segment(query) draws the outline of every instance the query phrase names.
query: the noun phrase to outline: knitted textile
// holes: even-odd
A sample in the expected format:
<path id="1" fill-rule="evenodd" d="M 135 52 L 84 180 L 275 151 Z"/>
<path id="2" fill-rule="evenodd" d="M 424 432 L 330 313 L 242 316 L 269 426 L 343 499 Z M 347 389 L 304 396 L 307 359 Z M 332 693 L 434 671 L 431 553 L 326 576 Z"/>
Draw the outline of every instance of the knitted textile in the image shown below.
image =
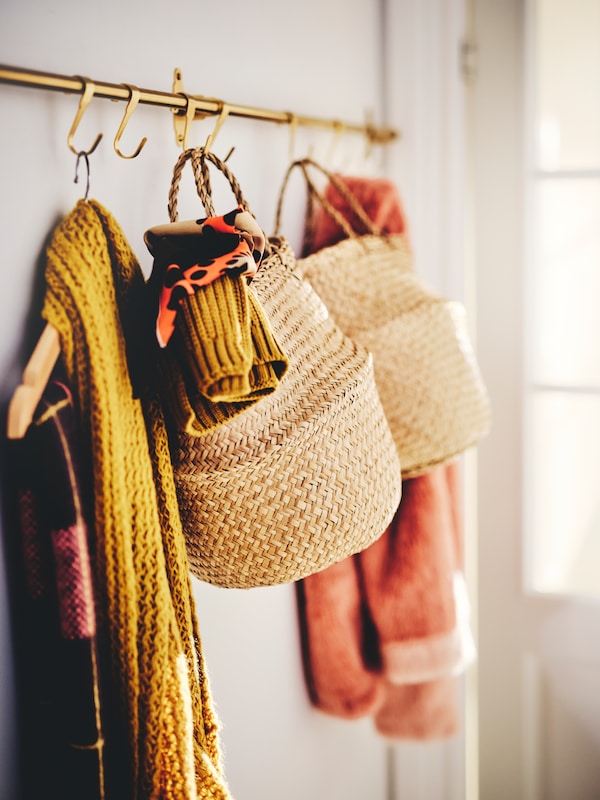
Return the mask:
<path id="1" fill-rule="evenodd" d="M 64 385 L 52 381 L 45 389 L 36 414 L 24 438 L 9 442 L 19 512 L 22 560 L 13 573 L 24 576 L 23 606 L 14 620 L 18 634 L 19 678 L 24 690 L 18 707 L 21 733 L 22 800 L 32 800 L 41 796 L 60 797 L 66 800 L 102 800 L 105 796 L 100 677 L 98 667 L 94 597 L 84 500 L 79 485 L 78 441 L 73 407 L 69 393 Z"/>
<path id="2" fill-rule="evenodd" d="M 166 346 L 173 332 L 175 320 L 182 300 L 198 291 L 201 287 L 209 285 L 223 275 L 245 275 L 248 280 L 255 274 L 265 249 L 265 236 L 252 215 L 239 206 L 232 211 L 223 215 L 156 226 L 146 231 L 144 238 L 148 248 L 155 258 L 152 280 L 158 284 L 156 335 L 161 348 Z"/>
<path id="3" fill-rule="evenodd" d="M 92 489 L 97 602 L 100 643 L 111 665 L 120 700 L 111 729 L 107 733 L 107 778 L 117 797 L 155 798 L 181 800 L 197 797 L 223 800 L 229 796 L 221 774 L 216 726 L 201 649 L 162 410 L 155 396 L 133 397 L 122 325 L 130 318 L 145 281 L 134 254 L 115 220 L 98 202 L 81 200 L 59 226 L 47 250 L 47 289 L 42 316 L 59 331 L 64 364 L 79 416 L 83 451 Z M 126 731 L 124 752 L 109 751 L 111 732 Z"/>
<path id="4" fill-rule="evenodd" d="M 226 276 L 182 304 L 184 308 L 179 316 L 183 320 L 191 319 L 186 334 L 182 334 L 178 323 L 173 336 L 172 346 L 158 353 L 157 365 L 163 404 L 170 413 L 175 429 L 193 436 L 200 436 L 213 430 L 239 414 L 262 397 L 276 390 L 288 369 L 289 363 L 287 356 L 281 349 L 263 309 L 255 295 L 246 288 L 239 278 L 230 279 Z M 244 291 L 249 305 L 249 334 L 251 354 L 247 372 L 237 384 L 238 392 L 231 392 L 232 400 L 226 402 L 208 398 L 201 388 L 206 381 L 199 379 L 199 372 L 191 370 L 188 358 L 191 334 L 194 324 L 194 317 L 197 311 L 218 305 L 219 287 L 220 281 L 238 281 L 238 287 Z M 225 364 L 226 360 L 221 349 L 221 387 L 227 382 Z M 214 308 L 217 317 L 222 314 L 221 309 Z M 196 332 L 196 337 L 199 348 L 203 347 Z M 228 381 L 231 390 L 234 386 L 233 381 Z"/>
<path id="5" fill-rule="evenodd" d="M 257 298 L 248 291 L 248 282 L 256 273 L 265 249 L 265 237 L 251 213 L 238 208 L 228 214 L 194 221 L 174 222 L 149 229 L 143 238 L 155 259 L 148 286 L 151 302 L 158 305 L 157 338 L 164 349 L 158 354 L 158 366 L 165 389 L 163 401 L 174 418 L 175 427 L 192 435 L 200 435 L 222 424 L 268 393 L 275 391 L 288 368 L 288 359 L 279 346 Z"/>
<path id="6" fill-rule="evenodd" d="M 232 402 L 241 401 L 251 393 L 249 375 L 252 364 L 252 355 L 248 291 L 246 279 L 225 274 L 208 286 L 200 289 L 192 296 L 183 300 L 177 319 L 179 337 L 177 355 L 186 366 L 191 379 L 201 393 L 214 402 Z"/>

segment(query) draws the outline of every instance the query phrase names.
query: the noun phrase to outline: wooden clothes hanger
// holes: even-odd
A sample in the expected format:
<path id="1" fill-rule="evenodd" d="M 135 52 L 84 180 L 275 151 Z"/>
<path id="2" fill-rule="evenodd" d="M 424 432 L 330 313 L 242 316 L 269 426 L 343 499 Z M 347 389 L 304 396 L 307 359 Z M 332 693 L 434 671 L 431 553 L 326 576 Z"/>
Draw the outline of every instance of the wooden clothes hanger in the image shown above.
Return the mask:
<path id="1" fill-rule="evenodd" d="M 58 332 L 51 324 L 47 323 L 24 370 L 21 382 L 14 392 L 9 405 L 7 419 L 7 439 L 23 439 L 32 422 L 35 411 L 40 401 L 60 354 L 60 338 Z M 102 138 L 102 134 L 98 135 L 89 150 L 77 150 L 73 143 L 73 138 L 83 114 L 94 95 L 95 89 L 94 83 L 83 77 L 84 88 L 77 111 L 67 138 L 68 147 L 77 157 L 74 182 L 78 182 L 78 169 L 80 158 L 84 158 L 87 169 L 87 183 L 85 195 L 86 200 L 89 190 L 89 155 L 96 149 Z M 118 135 L 122 134 L 123 123 Z M 132 104 L 131 111 L 136 106 Z"/>
<path id="2" fill-rule="evenodd" d="M 40 401 L 49 379 L 60 354 L 60 339 L 57 331 L 49 322 L 44 329 L 24 370 L 21 383 L 14 392 L 9 405 L 7 423 L 7 439 L 23 439 L 32 421 L 36 409 Z"/>

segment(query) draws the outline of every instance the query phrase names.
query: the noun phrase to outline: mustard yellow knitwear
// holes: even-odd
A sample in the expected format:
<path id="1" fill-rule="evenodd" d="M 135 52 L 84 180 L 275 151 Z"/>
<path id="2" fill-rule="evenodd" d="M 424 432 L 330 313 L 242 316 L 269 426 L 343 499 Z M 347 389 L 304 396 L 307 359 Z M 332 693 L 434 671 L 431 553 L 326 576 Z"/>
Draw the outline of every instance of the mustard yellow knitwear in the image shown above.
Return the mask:
<path id="1" fill-rule="evenodd" d="M 47 251 L 46 279 L 47 289 L 42 316 L 58 330 L 65 369 L 80 417 L 82 449 L 89 459 L 95 535 L 94 567 L 96 574 L 99 626 L 103 629 L 120 701 L 116 720 L 126 728 L 129 751 L 122 760 L 132 771 L 113 796 L 146 800 L 225 800 L 230 797 L 222 775 L 216 724 L 203 660 L 161 404 L 153 395 L 134 400 L 127 362 L 122 322 L 145 282 L 135 257 L 116 221 L 98 202 L 80 200 L 56 230 Z M 107 755 L 112 751 L 107 732 Z"/>
<path id="2" fill-rule="evenodd" d="M 252 343 L 253 361 L 249 379 L 250 383 L 251 397 L 259 397 L 276 390 L 281 380 L 288 370 L 289 362 L 287 355 L 281 350 L 274 332 L 258 298 L 249 287 L 248 292 L 250 304 L 250 328 Z"/>
<path id="3" fill-rule="evenodd" d="M 173 343 L 176 354 L 185 362 L 192 381 L 199 391 L 214 402 L 235 402 L 250 395 L 249 373 L 252 365 L 252 344 L 250 330 L 250 311 L 246 276 L 225 274 L 212 283 L 199 288 L 195 293 L 181 301 L 175 324 L 176 337 Z"/>
<path id="4" fill-rule="evenodd" d="M 267 317 L 257 297 L 247 285 L 244 275 L 232 277 L 225 275 L 182 302 L 171 344 L 158 354 L 161 377 L 160 385 L 165 389 L 163 403 L 169 408 L 176 428 L 190 435 L 201 435 L 225 423 L 262 397 L 276 390 L 289 365 L 288 358 L 281 349 Z M 196 348 L 196 353 L 216 353 L 214 346 L 203 348 L 200 333 L 195 341 L 188 332 L 209 327 L 210 323 L 190 321 L 197 313 L 219 319 L 218 326 L 230 315 L 218 305 L 231 300 L 216 287 L 223 281 L 236 283 L 245 296 L 248 306 L 250 363 L 244 381 L 237 384 L 244 389 L 238 396 L 232 389 L 229 402 L 210 400 L 203 391 L 205 384 L 193 366 L 198 364 L 197 356 L 190 353 L 190 348 Z M 211 373 L 216 376 L 219 366 L 226 373 L 227 369 L 223 349 Z"/>
<path id="5" fill-rule="evenodd" d="M 175 431 L 181 431 L 193 436 L 200 436 L 218 427 L 253 404 L 254 400 L 234 403 L 214 403 L 199 392 L 185 376 L 185 370 L 178 359 L 172 358 L 170 353 L 161 351 L 158 355 L 157 373 L 159 377 L 158 383 L 163 397 L 163 402 L 169 414 L 169 418 Z"/>
<path id="6" fill-rule="evenodd" d="M 210 284 L 200 288 L 195 294 L 182 300 L 176 322 L 172 353 L 185 364 L 191 387 L 214 402 L 236 403 L 254 399 L 276 389 L 288 365 L 287 358 L 280 348 L 258 299 L 251 293 L 245 276 L 225 274 Z"/>

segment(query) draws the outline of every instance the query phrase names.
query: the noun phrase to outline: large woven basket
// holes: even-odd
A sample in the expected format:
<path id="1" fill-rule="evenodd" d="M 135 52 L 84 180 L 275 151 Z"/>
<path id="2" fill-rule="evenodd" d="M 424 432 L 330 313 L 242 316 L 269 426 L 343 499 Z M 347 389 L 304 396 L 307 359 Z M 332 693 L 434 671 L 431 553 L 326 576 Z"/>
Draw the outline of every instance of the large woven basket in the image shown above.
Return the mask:
<path id="1" fill-rule="evenodd" d="M 400 463 L 375 385 L 372 359 L 367 350 L 343 334 L 310 284 L 296 275 L 294 254 L 286 241 L 274 238 L 251 286 L 291 364 L 278 389 L 213 431 L 199 438 L 179 433 L 173 449 L 175 477 L 191 570 L 196 577 L 218 586 L 244 588 L 296 581 L 364 549 L 384 532 L 398 506 L 401 492 Z M 227 167 L 210 153 L 196 150 L 192 161 L 201 198 L 206 202 L 208 160 L 227 176 L 239 203 L 248 207 Z"/>
<path id="2" fill-rule="evenodd" d="M 356 236 L 314 186 L 306 167 L 314 161 L 296 162 L 304 172 L 312 202 L 316 201 L 343 226 L 348 238 L 297 261 L 297 269 L 311 283 L 344 333 L 373 353 L 376 385 L 399 454 L 403 477 L 415 476 L 452 459 L 479 441 L 488 431 L 490 424 L 490 403 L 468 335 L 466 313 L 463 304 L 437 296 L 424 286 L 414 271 L 412 253 L 405 234 Z"/>

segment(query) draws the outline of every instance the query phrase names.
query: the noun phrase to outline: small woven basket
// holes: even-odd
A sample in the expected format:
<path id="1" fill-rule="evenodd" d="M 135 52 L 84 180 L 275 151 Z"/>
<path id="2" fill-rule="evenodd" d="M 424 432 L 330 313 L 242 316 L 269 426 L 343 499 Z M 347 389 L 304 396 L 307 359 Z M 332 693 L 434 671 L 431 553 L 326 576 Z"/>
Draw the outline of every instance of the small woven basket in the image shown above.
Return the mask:
<path id="1" fill-rule="evenodd" d="M 297 261 L 297 270 L 311 283 L 343 332 L 372 353 L 378 391 L 400 458 L 403 478 L 415 476 L 452 459 L 476 443 L 488 432 L 490 424 L 490 403 L 468 335 L 465 309 L 460 303 L 437 296 L 424 287 L 413 268 L 412 254 L 405 234 L 381 235 L 376 231 L 357 237 L 346 221 L 317 189 L 308 172 L 310 164 L 324 171 L 317 163 L 306 159 L 290 165 L 282 190 L 292 169 L 298 166 L 304 174 L 311 202 L 318 203 L 344 230 L 348 238 Z M 363 221 L 366 214 L 339 181 L 335 184 Z M 277 231 L 281 204 L 281 194 L 276 224 Z M 326 172 L 331 182 L 336 177 Z"/>
<path id="2" fill-rule="evenodd" d="M 191 569 L 194 576 L 215 585 L 240 589 L 296 581 L 364 549 L 383 533 L 400 503 L 401 485 L 399 460 L 375 384 L 372 359 L 368 351 L 343 334 L 310 284 L 296 274 L 294 256 L 287 241 L 274 238 L 251 286 L 291 364 L 278 389 L 220 427 L 199 438 L 179 433 L 173 449 L 175 479 Z M 228 179 L 238 201 L 247 208 L 232 173 L 211 153 L 185 151 L 174 172 L 190 157 L 202 202 L 210 190 L 207 161 L 214 163 Z"/>

